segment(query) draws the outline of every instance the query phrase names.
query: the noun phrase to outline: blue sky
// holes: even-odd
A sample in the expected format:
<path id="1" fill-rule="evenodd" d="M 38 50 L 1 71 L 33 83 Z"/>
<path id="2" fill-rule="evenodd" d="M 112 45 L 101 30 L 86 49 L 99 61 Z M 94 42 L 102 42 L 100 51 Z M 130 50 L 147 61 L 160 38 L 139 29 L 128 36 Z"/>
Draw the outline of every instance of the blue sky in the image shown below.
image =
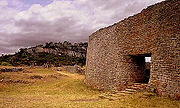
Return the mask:
<path id="1" fill-rule="evenodd" d="M 45 6 L 53 2 L 55 0 L 0 0 L 2 2 L 3 1 L 7 1 L 7 7 L 10 8 L 21 10 L 25 10 L 29 9 L 32 5 L 36 4 L 40 4 L 41 6 Z"/>
<path id="2" fill-rule="evenodd" d="M 55 42 L 69 41 L 74 42 L 83 42 L 88 40 L 89 35 L 99 29 L 113 24 L 125 18 L 133 15 L 140 12 L 143 9 L 150 5 L 163 1 L 164 0 L 0 0 L 0 55 L 4 54 L 17 52 L 19 48 L 34 46 L 39 44 L 43 44 L 50 41 Z"/>
<path id="3" fill-rule="evenodd" d="M 39 4 L 43 6 L 47 5 L 53 2 L 53 0 L 19 0 L 22 2 L 31 6 L 31 5 L 35 4 Z"/>

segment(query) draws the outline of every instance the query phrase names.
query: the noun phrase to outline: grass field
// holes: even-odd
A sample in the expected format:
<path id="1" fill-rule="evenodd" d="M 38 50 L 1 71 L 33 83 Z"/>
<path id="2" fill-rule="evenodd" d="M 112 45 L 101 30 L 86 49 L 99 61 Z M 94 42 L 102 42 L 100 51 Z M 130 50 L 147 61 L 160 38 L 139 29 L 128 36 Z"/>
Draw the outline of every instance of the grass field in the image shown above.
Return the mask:
<path id="1" fill-rule="evenodd" d="M 122 99 L 116 100 L 102 99 L 98 96 L 107 91 L 101 91 L 93 89 L 85 85 L 83 81 L 84 77 L 83 75 L 73 74 L 63 71 L 56 71 L 53 68 L 49 69 L 38 68 L 32 69 L 27 68 L 24 72 L 0 73 L 0 108 L 180 108 L 180 101 L 175 100 L 164 97 L 155 96 L 147 97 L 143 97 L 144 92 L 139 92 L 135 94 L 128 96 L 122 97 Z"/>

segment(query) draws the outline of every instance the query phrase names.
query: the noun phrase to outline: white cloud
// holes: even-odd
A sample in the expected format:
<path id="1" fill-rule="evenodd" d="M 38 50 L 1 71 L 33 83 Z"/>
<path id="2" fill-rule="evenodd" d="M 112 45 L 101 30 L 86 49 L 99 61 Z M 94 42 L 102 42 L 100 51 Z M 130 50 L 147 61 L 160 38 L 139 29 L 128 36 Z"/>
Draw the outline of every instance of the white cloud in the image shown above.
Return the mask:
<path id="1" fill-rule="evenodd" d="M 9 2 L 6 0 L 2 0 L 4 1 L 0 1 L 0 14 L 1 12 L 0 17 L 0 23 L 1 21 L 0 26 L 0 32 L 4 32 L 8 34 L 11 33 L 13 33 L 18 32 L 18 28 L 16 26 L 15 28 L 14 21 L 15 23 L 14 18 L 14 16 L 17 15 L 17 14 L 19 11 L 15 9 L 10 8 L 9 6 Z"/>
<path id="2" fill-rule="evenodd" d="M 3 8 L 3 7 L 8 5 L 8 2 L 4 0 L 2 1 L 0 1 L 0 9 Z"/>
<path id="3" fill-rule="evenodd" d="M 112 24 L 123 19 L 124 18 L 139 12 L 148 5 L 153 4 L 157 2 L 162 0 L 108 0 L 105 1 L 101 0 L 54 0 L 51 4 L 44 6 L 38 4 L 34 4 L 26 10 L 21 10 L 29 6 L 23 3 L 18 0 L 4 0 L 0 2 L 0 21 L 3 23 L 0 23 L 0 53 L 12 52 L 16 49 L 21 47 L 25 47 L 43 43 L 50 41 L 62 41 L 66 40 L 71 41 L 87 41 L 89 35 L 98 29 Z"/>

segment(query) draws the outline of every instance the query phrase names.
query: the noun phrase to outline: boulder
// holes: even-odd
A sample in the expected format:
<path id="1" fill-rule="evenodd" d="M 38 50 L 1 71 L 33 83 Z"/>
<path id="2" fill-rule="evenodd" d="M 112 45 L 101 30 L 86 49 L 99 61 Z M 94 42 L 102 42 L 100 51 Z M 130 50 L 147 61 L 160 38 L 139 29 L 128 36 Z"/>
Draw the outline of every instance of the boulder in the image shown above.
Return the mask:
<path id="1" fill-rule="evenodd" d="M 63 65 L 62 70 L 67 71 L 73 73 L 84 74 L 85 72 L 84 68 L 83 70 L 82 67 L 78 65 L 73 65 L 75 66 L 64 66 Z"/>

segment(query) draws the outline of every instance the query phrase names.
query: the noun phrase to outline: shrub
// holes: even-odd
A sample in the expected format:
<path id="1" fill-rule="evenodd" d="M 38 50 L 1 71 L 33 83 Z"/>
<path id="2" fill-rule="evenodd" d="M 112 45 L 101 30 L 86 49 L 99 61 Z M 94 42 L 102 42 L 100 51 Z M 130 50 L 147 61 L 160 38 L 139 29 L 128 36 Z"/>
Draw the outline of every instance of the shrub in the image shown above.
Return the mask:
<path id="1" fill-rule="evenodd" d="M 6 62 L 2 62 L 1 65 L 4 66 L 12 66 L 10 63 Z"/>

